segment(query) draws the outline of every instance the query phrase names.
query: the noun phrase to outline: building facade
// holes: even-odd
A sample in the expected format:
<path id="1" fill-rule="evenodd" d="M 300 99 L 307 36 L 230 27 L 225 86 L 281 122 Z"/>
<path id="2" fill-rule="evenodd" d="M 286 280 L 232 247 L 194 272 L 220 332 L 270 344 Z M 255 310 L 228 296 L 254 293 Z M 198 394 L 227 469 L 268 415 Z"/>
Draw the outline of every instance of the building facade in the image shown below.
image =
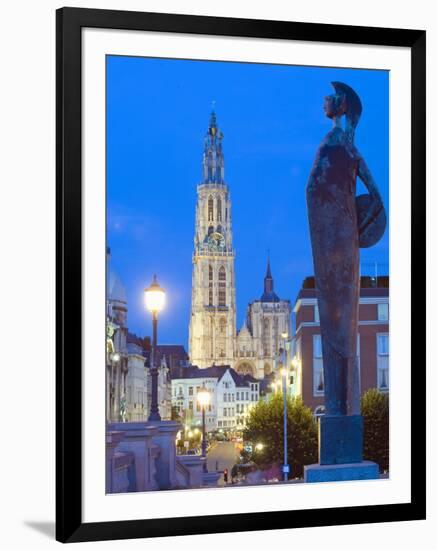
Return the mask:
<path id="1" fill-rule="evenodd" d="M 185 424 L 189 426 L 200 426 L 202 422 L 202 411 L 197 399 L 197 393 L 205 387 L 210 393 L 210 402 L 205 412 L 206 431 L 222 430 L 227 431 L 237 431 L 243 429 L 250 410 L 259 400 L 260 392 L 260 382 L 250 375 L 240 375 L 232 368 L 225 366 L 215 366 L 203 369 L 195 367 L 187 367 L 183 377 L 172 380 L 172 399 L 173 405 L 181 416 Z"/>
<path id="2" fill-rule="evenodd" d="M 119 277 L 110 266 L 110 251 L 108 247 L 107 254 L 107 297 L 106 301 L 107 315 L 106 362 L 106 418 L 107 422 L 147 421 L 149 415 L 151 400 L 151 378 L 149 372 L 150 338 L 141 339 L 128 332 L 128 306 L 125 289 Z M 158 360 L 158 402 L 161 418 L 168 421 L 171 417 L 171 385 L 169 368 L 164 353 L 160 353 Z M 184 348 L 180 346 L 171 346 L 173 355 L 176 353 L 174 349 Z"/>
<path id="3" fill-rule="evenodd" d="M 361 394 L 372 387 L 384 392 L 389 392 L 389 278 L 383 276 L 376 279 L 369 277 L 361 277 L 361 283 L 359 307 L 359 319 L 357 349 L 360 374 Z M 324 387 L 322 349 L 319 318 L 316 294 L 313 277 L 307 277 L 299 293 L 294 308 L 296 319 L 296 329 L 292 344 L 295 367 L 296 371 L 294 375 L 299 384 L 297 391 L 302 397 L 305 404 L 311 408 L 316 415 L 324 413 Z"/>
<path id="4" fill-rule="evenodd" d="M 107 279 L 106 284 L 107 290 L 106 313 L 106 422 L 113 422 L 124 421 L 126 408 L 126 378 L 128 370 L 127 329 L 127 314 L 128 310 L 125 289 L 116 273 L 110 267 L 110 249 L 107 248 Z"/>
<path id="5" fill-rule="evenodd" d="M 212 364 L 228 365 L 241 374 L 249 374 L 257 378 L 262 378 L 271 372 L 274 358 L 279 349 L 281 333 L 290 331 L 291 306 L 289 300 L 280 300 L 273 290 L 273 280 L 269 261 L 264 282 L 264 291 L 260 299 L 249 304 L 245 323 L 238 334 L 236 328 L 236 289 L 234 268 L 235 254 L 233 242 L 230 189 L 224 178 L 223 134 L 218 127 L 215 112 L 211 116 L 205 140 L 202 168 L 202 181 L 197 188 L 197 196 L 192 281 L 192 298 L 189 328 L 189 356 L 191 364 L 208 369 Z"/>
<path id="6" fill-rule="evenodd" d="M 286 339 L 290 336 L 291 332 L 290 318 L 291 314 L 291 305 L 289 300 L 281 300 L 274 291 L 274 281 L 271 271 L 270 262 L 268 259 L 266 275 L 264 279 L 264 290 L 259 300 L 255 300 L 248 305 L 246 321 L 237 336 L 236 357 L 235 369 L 241 373 L 248 373 L 261 379 L 273 372 L 275 359 L 284 343 L 284 334 Z"/>
<path id="7" fill-rule="evenodd" d="M 149 376 L 149 369 L 146 368 L 143 349 L 139 345 L 132 343 L 128 343 L 128 371 L 126 379 L 126 420 L 131 422 L 136 421 L 147 421 L 151 398 L 151 391 Z"/>

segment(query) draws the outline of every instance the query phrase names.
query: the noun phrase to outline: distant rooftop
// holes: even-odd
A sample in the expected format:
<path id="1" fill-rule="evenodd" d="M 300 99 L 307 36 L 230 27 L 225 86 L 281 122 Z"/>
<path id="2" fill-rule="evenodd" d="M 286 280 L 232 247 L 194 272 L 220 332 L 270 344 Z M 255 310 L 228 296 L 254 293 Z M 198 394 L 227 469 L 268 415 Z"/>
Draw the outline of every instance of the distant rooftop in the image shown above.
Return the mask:
<path id="1" fill-rule="evenodd" d="M 181 375 L 176 379 L 188 379 L 211 378 L 217 378 L 219 382 L 228 370 L 237 387 L 247 387 L 249 383 L 260 382 L 249 374 L 241 375 L 237 373 L 234 369 L 227 365 L 215 365 L 205 368 L 200 368 L 197 366 L 193 366 L 187 367 L 181 370 Z"/>
<path id="2" fill-rule="evenodd" d="M 361 286 L 360 289 L 360 296 L 364 297 L 367 296 L 388 296 L 389 292 L 389 275 L 382 275 L 377 277 L 367 276 L 361 276 L 360 281 Z M 296 298 L 295 302 L 303 298 L 312 298 L 316 296 L 315 280 L 314 276 L 307 276 L 304 280 Z"/>

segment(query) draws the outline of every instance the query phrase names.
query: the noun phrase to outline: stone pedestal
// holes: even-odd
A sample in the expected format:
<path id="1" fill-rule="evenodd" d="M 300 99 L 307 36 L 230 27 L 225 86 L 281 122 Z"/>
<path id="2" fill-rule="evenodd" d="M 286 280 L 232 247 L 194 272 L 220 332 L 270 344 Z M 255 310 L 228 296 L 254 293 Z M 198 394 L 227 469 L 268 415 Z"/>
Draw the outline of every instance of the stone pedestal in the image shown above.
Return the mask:
<path id="1" fill-rule="evenodd" d="M 326 415 L 319 418 L 319 463 L 310 465 L 304 467 L 304 482 L 322 482 L 356 480 L 379 479 L 379 467 L 375 462 L 363 461 L 363 419 L 361 415 L 339 416 L 332 416 Z"/>
<path id="2" fill-rule="evenodd" d="M 106 493 L 110 493 L 114 492 L 115 466 L 115 449 L 119 444 L 123 437 L 123 432 L 117 431 L 107 431 L 106 436 Z"/>
<path id="3" fill-rule="evenodd" d="M 357 463 L 324 465 L 318 464 L 313 464 L 308 466 L 304 466 L 304 481 L 309 483 L 313 482 L 329 482 L 336 481 L 359 480 L 379 479 L 379 467 L 376 463 L 368 461 L 364 461 Z"/>
<path id="4" fill-rule="evenodd" d="M 179 487 L 192 488 L 199 488 L 202 486 L 203 472 L 203 463 L 204 459 L 200 456 L 196 455 L 178 455 L 176 458 L 178 481 Z"/>
<path id="5" fill-rule="evenodd" d="M 319 464 L 324 465 L 340 464 L 361 463 L 363 456 L 363 419 L 361 415 L 341 416 L 330 416 L 326 415 L 319 418 Z"/>
<path id="6" fill-rule="evenodd" d="M 176 435 L 182 426 L 177 422 L 169 420 L 170 421 L 150 421 L 146 423 L 147 426 L 155 428 L 156 430 L 153 436 L 153 444 L 160 449 L 155 461 L 155 467 L 156 471 L 155 478 L 159 489 L 162 490 L 174 488 L 178 486 L 178 482 L 176 474 Z"/>
<path id="7" fill-rule="evenodd" d="M 216 471 L 213 471 L 209 472 L 202 472 L 202 486 L 205 487 L 217 487 L 218 481 L 219 480 L 221 476 L 221 472 Z"/>
<path id="8" fill-rule="evenodd" d="M 108 431 L 116 431 L 123 434 L 116 450 L 123 452 L 129 452 L 134 455 L 135 475 L 132 481 L 132 490 L 138 492 L 142 491 L 157 490 L 159 487 L 156 478 L 155 464 L 159 451 L 153 439 L 159 428 L 146 422 L 133 422 L 121 423 L 108 424 Z"/>

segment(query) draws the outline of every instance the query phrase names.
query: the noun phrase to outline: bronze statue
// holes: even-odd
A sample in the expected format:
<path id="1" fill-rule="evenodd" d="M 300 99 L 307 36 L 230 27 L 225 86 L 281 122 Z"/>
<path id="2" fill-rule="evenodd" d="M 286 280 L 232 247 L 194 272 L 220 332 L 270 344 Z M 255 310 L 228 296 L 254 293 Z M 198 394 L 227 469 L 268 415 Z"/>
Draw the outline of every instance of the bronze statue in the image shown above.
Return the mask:
<path id="1" fill-rule="evenodd" d="M 325 407 L 326 416 L 360 415 L 360 388 L 357 355 L 358 312 L 360 287 L 360 259 L 359 248 L 372 246 L 383 236 L 386 223 L 385 211 L 379 191 L 363 158 L 354 143 L 354 135 L 362 110 L 360 98 L 352 88 L 342 82 L 332 82 L 335 93 L 325 98 L 324 109 L 327 117 L 332 119 L 333 127 L 320 144 L 306 189 L 316 288 L 318 300 L 323 355 Z M 356 197 L 356 182 L 358 175 L 370 193 Z M 344 115 L 344 128 L 341 122 Z"/>

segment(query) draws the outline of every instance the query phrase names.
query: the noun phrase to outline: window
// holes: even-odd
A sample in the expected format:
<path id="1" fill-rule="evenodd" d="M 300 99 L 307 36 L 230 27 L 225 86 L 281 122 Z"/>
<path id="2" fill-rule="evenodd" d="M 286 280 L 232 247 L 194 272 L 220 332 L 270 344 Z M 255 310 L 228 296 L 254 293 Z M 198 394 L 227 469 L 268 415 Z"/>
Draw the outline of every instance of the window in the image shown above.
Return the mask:
<path id="1" fill-rule="evenodd" d="M 219 420 L 218 422 L 218 426 L 221 427 L 222 425 L 222 421 Z"/>
<path id="2" fill-rule="evenodd" d="M 313 357 L 316 358 L 322 358 L 322 348 L 321 335 L 314 335 L 313 338 Z"/>
<path id="3" fill-rule="evenodd" d="M 212 266 L 209 266 L 209 290 L 208 303 L 211 307 L 213 304 L 213 270 Z"/>
<path id="4" fill-rule="evenodd" d="M 324 382 L 323 365 L 322 352 L 321 335 L 313 335 L 313 393 L 315 396 L 319 395 L 323 395 L 324 391 Z"/>
<path id="5" fill-rule="evenodd" d="M 201 408 L 199 403 L 197 401 L 196 406 L 196 411 L 199 412 L 201 411 Z"/>
<path id="6" fill-rule="evenodd" d="M 249 399 L 249 394 L 250 393 L 246 392 L 246 401 L 250 400 Z"/>
<path id="7" fill-rule="evenodd" d="M 266 357 L 270 356 L 270 350 L 271 352 L 270 343 L 270 324 L 269 319 L 265 318 L 263 324 L 263 352 Z"/>
<path id="8" fill-rule="evenodd" d="M 223 401 L 226 402 L 227 402 L 227 393 L 224 393 L 223 396 Z"/>
<path id="9" fill-rule="evenodd" d="M 217 200 L 217 221 L 221 222 L 222 220 L 222 205 L 220 197 L 218 197 Z"/>
<path id="10" fill-rule="evenodd" d="M 189 387 L 188 395 L 191 396 L 193 395 L 193 387 Z M 181 387 L 180 389 L 182 389 Z"/>
<path id="11" fill-rule="evenodd" d="M 383 321 L 388 321 L 389 315 L 389 307 L 388 303 L 382 303 L 377 305 L 377 312 L 378 320 Z"/>
<path id="12" fill-rule="evenodd" d="M 388 391 L 389 387 L 389 334 L 377 334 L 377 383 L 378 389 L 384 391 Z"/>
<path id="13" fill-rule="evenodd" d="M 213 221 L 213 199 L 211 195 L 208 200 L 208 221 Z"/>
<path id="14" fill-rule="evenodd" d="M 219 322 L 219 331 L 220 335 L 225 335 L 226 333 L 226 319 L 222 317 Z"/>
<path id="15" fill-rule="evenodd" d="M 314 307 L 314 322 L 319 323 L 320 323 L 319 310 L 318 305 L 317 303 Z"/>
<path id="16" fill-rule="evenodd" d="M 227 414 L 227 408 L 224 408 L 223 411 L 223 416 L 225 416 L 226 418 Z"/>
<path id="17" fill-rule="evenodd" d="M 236 398 L 238 402 L 240 399 L 240 395 L 238 391 L 236 394 Z"/>
<path id="18" fill-rule="evenodd" d="M 193 411 L 193 401 L 189 401 L 189 410 L 192 411 Z"/>
<path id="19" fill-rule="evenodd" d="M 226 306 L 226 272 L 224 267 L 222 266 L 219 271 L 218 279 L 219 281 L 219 294 L 218 305 L 221 306 Z"/>
<path id="20" fill-rule="evenodd" d="M 389 355 L 389 345 L 388 334 L 378 334 L 377 337 L 377 341 L 378 355 L 383 356 Z"/>

